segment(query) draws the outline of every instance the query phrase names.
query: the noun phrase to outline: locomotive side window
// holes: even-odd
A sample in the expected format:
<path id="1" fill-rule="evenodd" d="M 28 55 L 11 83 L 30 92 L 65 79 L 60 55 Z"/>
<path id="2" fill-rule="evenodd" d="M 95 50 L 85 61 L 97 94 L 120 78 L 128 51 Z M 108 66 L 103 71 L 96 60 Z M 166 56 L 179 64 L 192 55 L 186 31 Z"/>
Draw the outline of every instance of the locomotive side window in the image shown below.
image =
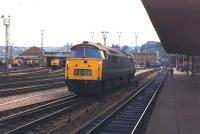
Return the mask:
<path id="1" fill-rule="evenodd" d="M 102 59 L 107 59 L 108 57 L 108 53 L 107 55 L 106 51 L 101 51 L 101 55 Z"/>
<path id="2" fill-rule="evenodd" d="M 104 53 L 105 58 L 108 58 L 108 55 L 106 51 L 103 51 Z"/>
<path id="3" fill-rule="evenodd" d="M 105 56 L 103 51 L 100 51 L 101 54 L 101 58 L 104 59 L 105 59 Z"/>

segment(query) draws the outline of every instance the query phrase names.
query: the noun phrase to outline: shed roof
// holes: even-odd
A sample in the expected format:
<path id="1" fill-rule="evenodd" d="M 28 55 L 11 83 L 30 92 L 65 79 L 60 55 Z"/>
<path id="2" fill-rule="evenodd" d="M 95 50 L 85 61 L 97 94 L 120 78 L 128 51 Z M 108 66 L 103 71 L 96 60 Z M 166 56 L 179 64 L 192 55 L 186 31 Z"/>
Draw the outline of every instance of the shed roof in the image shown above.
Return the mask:
<path id="1" fill-rule="evenodd" d="M 24 57 L 29 56 L 36 56 L 41 57 L 42 55 L 42 50 L 39 48 L 34 46 L 30 48 L 24 52 L 19 55 L 21 57 L 26 56 Z"/>

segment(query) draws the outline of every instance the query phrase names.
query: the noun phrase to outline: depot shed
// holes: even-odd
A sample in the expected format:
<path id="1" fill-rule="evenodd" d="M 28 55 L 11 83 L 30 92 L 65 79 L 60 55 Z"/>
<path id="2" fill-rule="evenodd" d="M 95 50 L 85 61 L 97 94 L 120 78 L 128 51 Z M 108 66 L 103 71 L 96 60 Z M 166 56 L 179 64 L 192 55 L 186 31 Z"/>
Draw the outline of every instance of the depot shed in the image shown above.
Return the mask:
<path id="1" fill-rule="evenodd" d="M 65 65 L 66 59 L 70 56 L 70 52 L 46 52 L 45 51 L 44 56 L 46 63 L 47 66 L 51 66 L 51 60 L 56 58 L 61 60 L 62 62 L 63 60 L 63 65 Z"/>
<path id="2" fill-rule="evenodd" d="M 39 60 L 39 62 L 40 64 L 43 57 L 43 53 L 41 49 L 42 48 L 39 48 L 35 46 L 34 46 L 30 48 L 19 55 L 18 58 L 20 58 L 24 60 L 24 61 L 29 60 Z"/>

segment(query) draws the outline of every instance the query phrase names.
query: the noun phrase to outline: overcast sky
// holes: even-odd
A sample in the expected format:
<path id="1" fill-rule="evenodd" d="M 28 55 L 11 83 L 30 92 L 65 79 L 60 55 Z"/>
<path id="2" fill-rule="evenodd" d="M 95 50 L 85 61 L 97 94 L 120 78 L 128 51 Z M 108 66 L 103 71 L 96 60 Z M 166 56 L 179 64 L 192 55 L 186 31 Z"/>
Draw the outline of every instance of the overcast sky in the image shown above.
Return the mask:
<path id="1" fill-rule="evenodd" d="M 10 39 L 14 46 L 40 46 L 41 42 L 41 36 L 40 29 L 44 29 L 44 46 L 60 46 L 64 45 L 68 42 L 75 44 L 87 40 L 91 41 L 91 32 L 94 32 L 94 42 L 98 42 L 103 43 L 101 31 L 108 31 L 107 44 L 109 45 L 118 43 L 118 32 L 122 32 L 121 37 L 121 45 L 131 45 L 131 41 L 133 47 L 135 44 L 135 32 L 138 32 L 138 45 L 141 45 L 148 41 L 159 41 L 158 37 L 141 2 L 140 0 L 0 0 L 0 15 L 10 15 L 11 20 L 10 29 Z M 3 24 L 3 20 L 1 17 L 0 22 L 0 44 L 1 46 L 5 44 L 5 27 Z"/>

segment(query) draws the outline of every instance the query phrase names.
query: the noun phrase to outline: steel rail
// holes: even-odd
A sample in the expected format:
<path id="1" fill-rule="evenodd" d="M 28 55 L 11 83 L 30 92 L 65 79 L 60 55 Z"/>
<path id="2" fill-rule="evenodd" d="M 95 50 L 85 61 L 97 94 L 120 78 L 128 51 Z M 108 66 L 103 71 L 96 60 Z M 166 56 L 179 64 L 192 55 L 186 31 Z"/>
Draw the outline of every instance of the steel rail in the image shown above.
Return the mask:
<path id="1" fill-rule="evenodd" d="M 118 133 L 111 127 L 112 122 L 114 124 L 116 124 L 112 126 L 116 129 L 117 124 L 119 129 L 120 128 L 120 124 L 122 127 L 124 124 L 122 123 L 125 123 L 125 125 L 126 130 L 127 131 L 118 130 L 119 134 L 120 132 L 121 131 L 123 133 L 129 132 L 130 133 L 135 131 L 145 112 L 150 104 L 150 101 L 152 101 L 152 99 L 145 101 L 148 101 L 148 103 L 146 102 L 141 102 L 142 96 L 142 95 L 146 93 L 146 89 L 147 89 L 155 83 L 161 76 L 160 75 L 154 79 L 143 87 L 133 95 L 116 109 L 110 114 L 102 120 L 97 124 L 91 128 L 87 132 L 87 134 L 104 132 Z M 129 110 L 126 110 L 127 113 L 123 113 L 126 115 L 131 117 L 124 120 L 131 120 L 133 123 L 120 121 L 121 120 L 114 120 L 119 114 L 116 113 L 122 113 L 122 109 L 123 111 L 129 103 L 133 102 L 131 103 L 133 103 L 135 107 L 135 111 L 134 112 L 132 108 L 131 111 L 133 113 L 129 113 Z M 158 89 L 162 83 L 161 81 L 165 80 L 163 79 L 159 82 L 157 83 L 160 84 L 156 86 L 156 91 L 157 93 Z M 130 131 L 129 125 L 132 124 L 131 128 L 133 128 Z M 149 98 L 144 98 L 147 96 L 143 96 L 144 99 L 148 99 Z M 104 128 L 108 130 L 102 131 L 103 129 Z M 136 124 L 133 127 L 133 125 L 135 122 Z M 155 94 L 155 92 L 153 95 L 154 98 Z M 138 122 L 136 123 L 136 121 L 135 120 L 138 120 Z M 122 118 L 123 120 L 123 117 L 120 117 L 120 119 Z M 80 130 L 79 133 L 82 133 Z M 151 94 L 152 90 L 151 92 L 148 94 Z M 142 113 L 141 115 L 141 111 L 143 111 Z M 140 117 L 139 120 L 138 117 Z M 107 128 L 104 127 L 107 126 Z M 149 90 L 151 90 L 150 88 Z M 138 102 L 138 106 L 137 104 Z M 138 116 L 139 114 L 140 116 Z M 119 123 L 121 122 L 121 124 Z M 110 124 L 110 128 L 109 126 Z"/>
<path id="2" fill-rule="evenodd" d="M 66 86 L 64 81 L 60 81 L 62 82 L 54 82 L 46 84 L 39 85 L 29 86 L 17 88 L 12 89 L 0 90 L 0 96 L 12 94 L 27 92 L 29 92 L 33 90 L 36 91 L 44 89 L 57 87 Z"/>
<path id="3" fill-rule="evenodd" d="M 10 71 L 9 74 L 10 75 L 16 75 L 25 74 L 29 73 L 34 72 L 47 71 L 49 69 L 47 68 L 39 68 L 35 69 L 34 68 L 30 69 L 24 70 Z M 4 74 L 4 72 L 0 72 L 0 76 Z"/>
<path id="4" fill-rule="evenodd" d="M 39 79 L 48 77 L 61 76 L 61 74 L 64 78 L 64 73 L 60 72 L 54 73 L 45 72 L 47 73 L 42 74 L 38 73 L 40 74 L 35 73 L 37 74 L 22 75 L 20 76 L 15 77 L 17 76 L 4 77 L 0 77 L 0 81 L 5 83 L 6 81 L 7 83 L 12 80 L 13 81 L 23 81 L 21 80 L 25 81 L 24 80 L 26 81 L 32 79 Z"/>
<path id="5" fill-rule="evenodd" d="M 20 68 L 14 69 L 14 68 L 9 71 L 11 73 L 25 72 L 27 71 L 34 70 L 39 70 L 48 68 L 46 67 L 38 67 L 32 68 L 34 67 L 30 68 L 32 67 L 23 67 L 25 68 Z M 3 73 L 5 72 L 0 72 L 0 74 Z"/>
<path id="6" fill-rule="evenodd" d="M 8 128 L 8 130 L 4 131 L 5 134 L 18 133 L 23 132 L 21 131 L 26 130 L 31 127 L 32 127 L 36 124 L 40 123 L 40 122 L 50 118 L 53 118 L 58 115 L 62 113 L 67 110 L 71 110 L 86 101 L 87 100 L 83 98 L 79 98 L 75 95 L 73 95 L 73 96 L 53 102 L 39 106 L 35 108 L 30 109 L 20 113 L 3 118 L 0 120 L 1 126 L 1 127 Z M 5 124 L 5 126 L 2 125 Z M 17 124 L 19 123 L 20 125 Z M 24 121 L 25 119 L 25 123 Z M 18 122 L 15 122 L 16 121 Z"/>
<path id="7" fill-rule="evenodd" d="M 51 102 L 56 102 L 54 101 L 60 100 L 64 98 L 69 97 L 76 94 L 72 93 L 67 93 L 69 94 L 64 94 L 66 95 L 62 96 L 48 100 L 40 101 L 35 103 L 27 104 L 29 105 L 24 105 L 10 109 L 4 110 L 0 112 L 0 120 L 11 115 L 13 115 L 19 113 L 23 111 L 25 111 L 29 109 L 31 109 L 35 107 L 43 105 Z M 3 106 L 9 104 L 19 102 L 23 100 L 20 99 L 13 102 L 13 101 L 6 103 L 4 103 L 0 106 Z M 22 101 L 25 101 L 31 98 L 39 97 L 40 97 L 40 95 L 36 95 L 35 97 L 33 94 L 33 97 L 30 96 L 29 98 L 26 98 Z M 51 92 L 46 92 L 43 94 L 41 94 L 41 96 L 51 94 L 56 92 L 49 91 Z"/>
<path id="8" fill-rule="evenodd" d="M 56 117 L 61 114 L 63 114 L 63 112 L 69 111 L 74 109 L 75 108 L 76 108 L 82 104 L 83 104 L 87 101 L 85 100 L 81 100 L 83 101 L 80 101 L 70 106 L 64 108 L 60 110 L 53 113 L 49 114 L 48 115 L 33 121 L 26 124 L 22 126 L 15 128 L 15 129 L 5 133 L 6 134 L 10 134 L 23 133 L 30 128 L 33 128 L 33 126 L 42 122 L 46 120 L 48 120 L 52 118 Z"/>
<path id="9" fill-rule="evenodd" d="M 18 86 L 23 86 L 35 84 L 47 82 L 51 81 L 62 80 L 64 81 L 64 77 L 60 77 L 50 78 L 46 77 L 48 78 L 41 79 L 31 80 L 25 81 L 21 81 L 8 83 L 0 84 L 0 91 L 3 87 L 5 89 L 6 88 L 10 88 Z"/>
<path id="10" fill-rule="evenodd" d="M 77 98 L 77 95 L 73 95 L 75 94 L 71 95 L 70 95 L 63 97 L 57 98 L 59 99 L 52 102 L 47 103 L 33 108 L 20 112 L 12 115 L 1 118 L 0 119 L 0 123 L 2 123 L 6 121 L 8 121 L 14 119 L 21 118 L 19 117 L 26 115 L 34 113 L 32 112 L 37 112 L 43 110 L 45 110 L 47 108 L 54 107 L 52 106 L 59 104 L 59 106 L 61 102 L 65 102 L 67 100 Z"/>

